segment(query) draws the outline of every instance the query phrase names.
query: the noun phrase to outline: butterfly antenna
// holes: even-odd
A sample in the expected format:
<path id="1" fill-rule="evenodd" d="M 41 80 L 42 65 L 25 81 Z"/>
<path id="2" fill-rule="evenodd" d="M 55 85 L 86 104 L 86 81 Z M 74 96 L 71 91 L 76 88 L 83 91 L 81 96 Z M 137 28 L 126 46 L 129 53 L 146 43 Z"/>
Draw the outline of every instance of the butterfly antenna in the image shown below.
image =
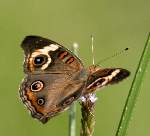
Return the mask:
<path id="1" fill-rule="evenodd" d="M 117 56 L 122 55 L 120 54 L 124 53 L 130 49 L 128 48 L 126 48 L 122 50 L 118 52 L 117 52 L 114 54 L 99 61 L 96 65 L 97 66 L 106 61 Z"/>
<path id="2" fill-rule="evenodd" d="M 92 34 L 91 37 L 91 43 L 92 55 L 92 64 L 94 65 L 95 64 L 94 53 L 94 38 Z"/>

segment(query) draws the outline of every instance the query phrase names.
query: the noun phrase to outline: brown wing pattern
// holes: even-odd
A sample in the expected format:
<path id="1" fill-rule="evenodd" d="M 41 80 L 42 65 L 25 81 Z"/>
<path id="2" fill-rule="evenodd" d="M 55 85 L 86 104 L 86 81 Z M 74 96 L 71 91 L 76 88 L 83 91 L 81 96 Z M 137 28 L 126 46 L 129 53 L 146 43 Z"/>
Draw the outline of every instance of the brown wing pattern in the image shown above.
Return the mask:
<path id="1" fill-rule="evenodd" d="M 99 67 L 93 66 L 92 65 L 89 69 L 89 73 L 90 73 L 88 78 L 86 86 L 86 90 L 84 91 L 83 95 L 94 92 L 95 90 L 103 87 L 110 84 L 114 84 L 119 82 L 126 78 L 130 75 L 130 72 L 128 70 L 120 68 L 107 68 L 103 69 Z"/>
<path id="2" fill-rule="evenodd" d="M 79 59 L 70 51 L 61 45 L 53 41 L 37 36 L 29 36 L 24 39 L 21 45 L 25 53 L 24 71 L 26 75 L 21 85 L 20 90 L 20 96 L 23 102 L 30 111 L 32 116 L 40 120 L 41 122 L 46 123 L 48 119 L 54 116 L 63 111 L 74 101 L 78 99 L 81 95 L 85 87 L 88 75 L 86 70 L 85 70 L 83 65 Z"/>

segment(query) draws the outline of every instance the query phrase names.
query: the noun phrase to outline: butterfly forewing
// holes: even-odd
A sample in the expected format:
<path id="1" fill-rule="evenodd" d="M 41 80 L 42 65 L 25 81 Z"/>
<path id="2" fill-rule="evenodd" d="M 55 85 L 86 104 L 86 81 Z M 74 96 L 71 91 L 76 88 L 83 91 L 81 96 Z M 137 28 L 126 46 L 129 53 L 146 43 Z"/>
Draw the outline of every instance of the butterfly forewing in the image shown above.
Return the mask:
<path id="1" fill-rule="evenodd" d="M 94 92 L 95 90 L 103 87 L 110 84 L 115 84 L 121 81 L 126 78 L 130 75 L 130 72 L 128 70 L 120 68 L 105 68 L 103 69 L 99 67 L 93 66 L 92 65 L 89 69 L 89 75 L 86 86 L 86 90 L 83 94 L 83 95 Z"/>

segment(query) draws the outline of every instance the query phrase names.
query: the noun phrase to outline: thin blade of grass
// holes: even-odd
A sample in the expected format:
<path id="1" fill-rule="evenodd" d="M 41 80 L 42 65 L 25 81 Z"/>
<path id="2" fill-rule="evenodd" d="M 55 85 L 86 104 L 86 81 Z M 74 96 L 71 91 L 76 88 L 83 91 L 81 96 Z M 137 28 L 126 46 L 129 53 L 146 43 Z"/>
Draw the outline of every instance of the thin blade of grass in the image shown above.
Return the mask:
<path id="1" fill-rule="evenodd" d="M 144 78 L 144 74 L 146 70 L 146 68 L 150 59 L 150 32 L 149 34 L 143 51 L 138 65 L 137 68 L 132 84 L 128 95 L 126 101 L 122 114 L 118 127 L 116 134 L 116 136 L 125 136 L 127 131 L 127 129 L 129 125 L 129 121 L 130 121 L 134 106 L 135 106 L 136 100 L 139 93 L 141 84 Z"/>
<path id="2" fill-rule="evenodd" d="M 76 134 L 76 105 L 77 104 L 73 103 L 70 108 L 69 111 L 69 136 L 75 136 Z"/>
<path id="3" fill-rule="evenodd" d="M 70 106 L 69 113 L 69 136 L 76 136 L 76 104 L 74 103 Z M 78 44 L 76 43 L 74 43 L 72 47 L 73 52 L 77 55 L 78 53 L 77 54 L 78 50 Z"/>

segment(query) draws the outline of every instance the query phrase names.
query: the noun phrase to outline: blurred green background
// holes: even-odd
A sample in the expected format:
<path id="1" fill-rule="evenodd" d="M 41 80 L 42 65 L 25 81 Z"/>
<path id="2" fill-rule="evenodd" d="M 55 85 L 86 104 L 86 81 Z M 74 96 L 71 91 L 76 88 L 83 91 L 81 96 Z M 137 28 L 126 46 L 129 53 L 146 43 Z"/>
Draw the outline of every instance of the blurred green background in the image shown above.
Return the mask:
<path id="1" fill-rule="evenodd" d="M 66 136 L 68 135 L 68 112 L 65 112 L 58 116 L 52 119 L 45 125 L 31 118 L 21 101 L 20 103 L 18 92 L 19 85 L 24 75 L 22 66 L 23 60 L 23 52 L 20 47 L 20 43 L 26 35 L 38 35 L 49 38 L 62 44 L 69 48 L 76 41 L 80 46 L 79 56 L 88 67 L 92 62 L 92 56 L 90 44 L 90 35 L 94 34 L 95 56 L 96 62 L 113 54 L 127 47 L 131 48 L 128 52 L 102 63 L 102 67 L 122 67 L 131 71 L 132 75 L 125 81 L 117 85 L 105 87 L 102 91 L 97 92 L 98 100 L 96 103 L 96 126 L 94 136 L 114 136 L 117 128 L 125 101 L 141 54 L 149 31 L 150 31 L 150 0 L 144 0 L 90 0 L 44 0 L 0 0 L 0 62 L 1 66 L 0 75 L 0 89 L 1 93 L 0 98 L 0 105 L 1 109 L 0 114 L 0 136 L 50 136 L 54 135 L 57 136 L 61 135 Z M 150 68 L 148 68 L 136 105 L 128 131 L 128 136 L 150 136 L 150 107 L 149 109 L 150 88 L 148 84 L 150 72 Z M 81 116 L 79 103 L 78 105 L 77 112 L 77 136 L 79 136 L 80 126 L 80 120 Z"/>

